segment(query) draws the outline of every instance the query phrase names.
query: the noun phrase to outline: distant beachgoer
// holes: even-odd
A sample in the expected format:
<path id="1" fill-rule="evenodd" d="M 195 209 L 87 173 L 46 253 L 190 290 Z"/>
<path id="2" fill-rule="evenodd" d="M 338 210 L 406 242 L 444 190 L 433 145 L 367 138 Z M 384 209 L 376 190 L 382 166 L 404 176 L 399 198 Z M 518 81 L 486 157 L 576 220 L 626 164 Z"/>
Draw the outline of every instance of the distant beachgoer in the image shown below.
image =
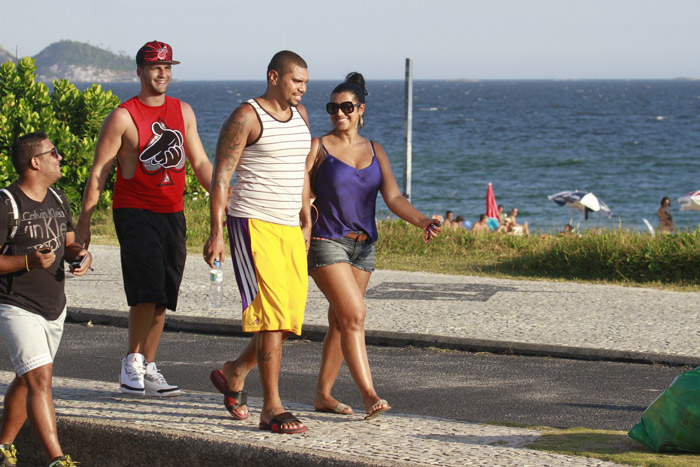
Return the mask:
<path id="1" fill-rule="evenodd" d="M 313 406 L 319 411 L 346 415 L 352 413 L 352 409 L 331 396 L 332 389 L 344 358 L 356 385 L 361 393 L 367 419 L 372 419 L 391 408 L 386 400 L 379 397 L 373 385 L 366 347 L 364 326 L 367 309 L 363 298 L 375 263 L 375 244 L 378 237 L 375 220 L 375 203 L 379 191 L 390 210 L 402 219 L 420 228 L 425 232 L 427 241 L 436 236 L 440 230 L 439 222 L 425 216 L 415 209 L 401 193 L 391 170 L 389 159 L 381 145 L 360 135 L 359 130 L 363 125 L 366 92 L 364 77 L 358 73 L 350 73 L 345 80 L 334 89 L 326 106 L 333 127 L 331 131 L 319 138 L 314 138 L 306 164 L 318 214 L 317 220 L 312 229 L 308 261 L 309 273 L 329 302 L 328 318 L 329 324 L 323 346 L 321 366 Z"/>
<path id="2" fill-rule="evenodd" d="M 517 222 L 518 208 L 513 208 L 508 216 L 508 220 L 505 225 L 501 225 L 498 229 L 498 232 L 515 235 L 530 235 L 528 223 L 522 224 L 522 225 Z"/>
<path id="3" fill-rule="evenodd" d="M 443 223 L 443 227 L 458 229 L 457 228 L 463 228 L 464 218 L 462 215 L 455 217 L 451 218 L 450 222 L 448 223 Z"/>
<path id="4" fill-rule="evenodd" d="M 573 233 L 573 228 L 571 224 L 566 224 L 564 227 L 562 234 L 565 236 L 569 235 Z"/>
<path id="5" fill-rule="evenodd" d="M 657 211 L 657 214 L 659 218 L 659 224 L 657 232 L 666 234 L 671 232 L 673 228 L 673 219 L 670 208 L 671 203 L 669 197 L 663 197 L 661 201 L 660 206 Z"/>
<path id="6" fill-rule="evenodd" d="M 445 215 L 443 223 L 443 225 L 448 227 L 449 226 L 453 224 L 454 222 L 453 215 L 454 217 L 453 211 L 448 210 Z"/>
<path id="7" fill-rule="evenodd" d="M 498 218 L 500 225 L 505 225 L 508 221 L 508 215 L 505 213 L 503 205 L 498 205 L 498 212 L 499 218 Z"/>
<path id="8" fill-rule="evenodd" d="M 488 218 L 486 214 L 481 214 L 478 222 L 474 223 L 474 224 L 471 229 L 472 232 L 490 232 L 490 229 L 488 225 Z"/>

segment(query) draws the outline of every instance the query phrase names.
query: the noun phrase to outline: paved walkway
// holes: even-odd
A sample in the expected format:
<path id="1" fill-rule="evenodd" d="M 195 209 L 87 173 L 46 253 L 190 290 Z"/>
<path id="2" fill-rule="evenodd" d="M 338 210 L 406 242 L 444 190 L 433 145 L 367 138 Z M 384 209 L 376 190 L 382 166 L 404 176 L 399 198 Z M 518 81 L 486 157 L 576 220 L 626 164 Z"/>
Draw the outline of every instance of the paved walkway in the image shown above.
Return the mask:
<path id="1" fill-rule="evenodd" d="M 302 419 L 311 430 L 301 435 L 279 435 L 259 430 L 257 426 L 262 399 L 248 398 L 251 415 L 247 421 L 235 421 L 222 410 L 220 394 L 189 392 L 177 398 L 161 399 L 140 399 L 124 396 L 98 382 L 54 377 L 54 397 L 58 418 L 89 420 L 94 426 L 93 431 L 118 426 L 129 426 L 140 431 L 188 438 L 191 446 L 200 438 L 220 443 L 230 450 L 245 449 L 252 446 L 277 452 L 293 459 L 284 461 L 286 465 L 309 465 L 302 459 L 294 460 L 295 455 L 312 452 L 314 457 L 339 465 L 352 462 L 362 465 L 433 465 L 461 467 L 467 465 L 498 466 L 589 466 L 616 465 L 598 460 L 539 452 L 523 447 L 539 438 L 539 433 L 534 430 L 467 423 L 452 420 L 387 413 L 372 422 L 364 421 L 361 415 L 343 416 L 316 413 L 308 404 L 286 403 L 287 407 Z M 136 463 L 128 452 L 122 454 L 117 466 L 190 465 L 207 466 L 215 464 L 203 463 L 192 464 L 184 461 L 179 449 L 173 449 L 178 459 L 175 463 Z M 0 372 L 0 389 L 4 393 L 13 376 L 10 372 Z M 75 442 L 60 425 L 59 432 L 64 447 Z M 81 461 L 80 450 L 72 449 L 73 456 Z M 115 443 L 121 444 L 117 434 L 108 436 Z M 167 452 L 162 452 L 163 459 L 171 458 Z M 219 462 L 215 465 L 232 465 L 225 462 Z M 253 465 L 247 461 L 241 465 Z"/>
<path id="2" fill-rule="evenodd" d="M 368 308 L 366 326 L 368 332 L 394 332 L 548 346 L 560 346 L 624 352 L 652 353 L 700 359 L 700 293 L 670 292 L 652 289 L 543 281 L 524 281 L 379 270 L 372 275 L 366 298 Z M 94 271 L 83 277 L 66 280 L 68 306 L 121 312 L 126 316 L 127 306 L 122 287 L 118 248 L 94 245 L 90 248 L 95 257 Z M 220 318 L 240 320 L 241 304 L 229 260 L 224 265 L 226 306 L 218 309 L 208 308 L 208 267 L 199 255 L 189 255 L 179 299 L 178 312 L 170 315 L 179 318 Z M 327 326 L 327 302 L 311 280 L 304 325 Z"/>
<path id="3" fill-rule="evenodd" d="M 378 270 L 373 276 L 367 294 L 368 314 L 366 328 L 372 336 L 427 335 L 505 345 L 519 344 L 532 349 L 574 348 L 594 359 L 602 353 L 664 356 L 694 363 L 700 356 L 700 293 L 667 292 L 648 289 L 537 281 L 519 281 Z M 522 447 L 539 436 L 537 431 L 391 413 L 384 414 L 376 421 L 364 422 L 360 415 L 342 417 L 316 413 L 308 404 L 287 403 L 312 429 L 301 436 L 274 436 L 256 429 L 261 399 L 250 398 L 252 416 L 244 423 L 222 415 L 220 394 L 192 393 L 162 401 L 125 398 L 95 382 L 55 378 L 58 415 L 86 419 L 105 425 L 126 421 L 145 431 L 178 433 L 220 441 L 229 446 L 241 445 L 264 446 L 278 453 L 308 453 L 342 462 L 374 465 L 610 465 L 597 460 L 542 453 Z M 93 246 L 94 271 L 82 278 L 70 278 L 66 284 L 69 308 L 103 310 L 105 316 L 128 316 L 122 289 L 117 247 Z M 240 302 L 229 262 L 224 265 L 227 305 L 220 309 L 208 308 L 208 268 L 199 255 L 189 256 L 180 296 L 179 312 L 170 316 L 192 323 L 223 318 L 233 321 L 240 319 Z M 305 325 L 325 326 L 327 304 L 323 296 L 311 283 Z M 0 373 L 0 384 L 6 384 L 12 375 Z"/>

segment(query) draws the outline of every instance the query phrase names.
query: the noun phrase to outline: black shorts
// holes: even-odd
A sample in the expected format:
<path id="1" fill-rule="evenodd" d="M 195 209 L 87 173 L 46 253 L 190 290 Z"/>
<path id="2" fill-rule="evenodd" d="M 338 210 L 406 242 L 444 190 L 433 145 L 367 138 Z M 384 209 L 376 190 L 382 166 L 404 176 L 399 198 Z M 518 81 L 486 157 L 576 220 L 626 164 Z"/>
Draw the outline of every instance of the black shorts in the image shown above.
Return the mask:
<path id="1" fill-rule="evenodd" d="M 157 308 L 165 307 L 171 310 L 176 310 L 179 289 L 183 276 L 186 257 L 186 224 L 184 212 L 166 213 L 157 213 L 142 209 L 126 208 L 113 209 L 115 228 L 120 245 L 121 262 L 124 286 L 128 305 L 133 306 L 143 303 L 155 303 Z"/>

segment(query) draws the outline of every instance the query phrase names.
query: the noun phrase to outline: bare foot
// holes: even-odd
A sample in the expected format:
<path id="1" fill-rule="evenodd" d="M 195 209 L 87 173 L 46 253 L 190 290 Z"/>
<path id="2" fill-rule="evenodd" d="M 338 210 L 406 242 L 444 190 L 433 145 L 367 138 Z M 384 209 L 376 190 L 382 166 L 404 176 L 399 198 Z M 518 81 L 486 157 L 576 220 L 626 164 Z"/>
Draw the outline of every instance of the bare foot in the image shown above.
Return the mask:
<path id="1" fill-rule="evenodd" d="M 336 399 L 331 396 L 328 397 L 317 394 L 314 399 L 313 405 L 316 410 L 320 412 L 327 412 L 345 415 L 353 414 L 353 409 L 349 406 L 340 402 Z"/>

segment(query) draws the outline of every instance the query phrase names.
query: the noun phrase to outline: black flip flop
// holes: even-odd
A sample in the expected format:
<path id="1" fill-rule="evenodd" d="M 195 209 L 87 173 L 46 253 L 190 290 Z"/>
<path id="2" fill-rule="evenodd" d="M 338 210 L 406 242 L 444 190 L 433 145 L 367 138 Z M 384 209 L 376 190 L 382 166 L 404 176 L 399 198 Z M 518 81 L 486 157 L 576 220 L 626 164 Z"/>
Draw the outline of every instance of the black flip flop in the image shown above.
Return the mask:
<path id="1" fill-rule="evenodd" d="M 249 412 L 243 416 L 234 411 L 236 409 L 247 404 L 247 391 L 241 391 L 235 392 L 229 390 L 228 381 L 221 370 L 213 370 L 210 375 L 210 379 L 217 390 L 224 395 L 224 404 L 226 408 L 233 417 L 238 420 L 246 420 L 249 416 Z"/>
<path id="2" fill-rule="evenodd" d="M 301 423 L 291 412 L 284 412 L 277 415 L 268 422 L 260 421 L 259 425 L 259 429 L 281 434 L 293 434 L 305 432 L 309 430 L 308 427 L 304 426 L 293 429 L 281 429 L 282 425 L 286 423 L 295 423 L 293 422 Z"/>

